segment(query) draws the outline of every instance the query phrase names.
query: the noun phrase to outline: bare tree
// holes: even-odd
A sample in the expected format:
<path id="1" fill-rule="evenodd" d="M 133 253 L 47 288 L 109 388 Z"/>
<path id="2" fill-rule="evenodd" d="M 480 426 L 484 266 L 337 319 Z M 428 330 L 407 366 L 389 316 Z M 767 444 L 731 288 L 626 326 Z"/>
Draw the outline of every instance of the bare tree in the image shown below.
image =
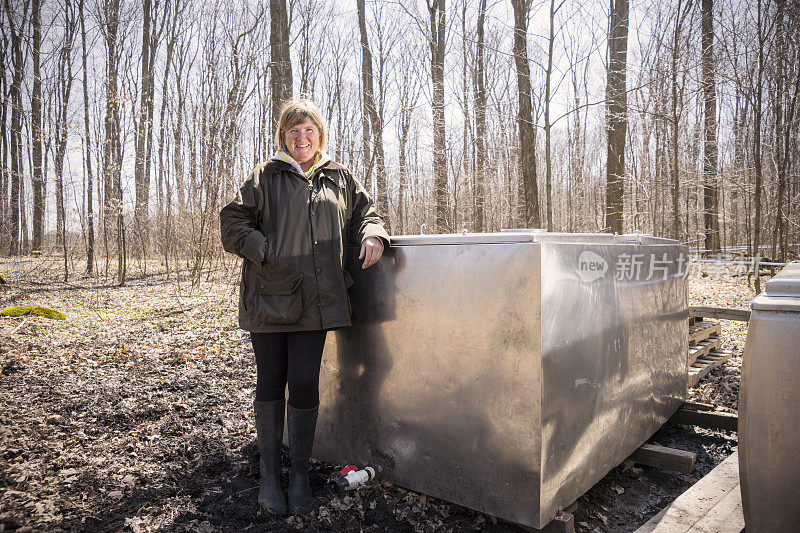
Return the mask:
<path id="1" fill-rule="evenodd" d="M 753 141 L 752 146 L 755 177 L 755 185 L 753 233 L 753 254 L 760 255 L 761 218 L 763 183 L 762 147 L 761 140 L 762 119 L 763 119 L 762 85 L 765 67 L 765 52 L 768 31 L 764 23 L 764 14 L 762 0 L 757 0 L 757 45 L 758 43 L 756 74 L 754 92 L 754 108 Z M 761 292 L 760 285 L 759 269 L 755 270 L 755 290 L 757 294 Z"/>
<path id="2" fill-rule="evenodd" d="M 365 169 L 365 181 L 369 182 L 373 158 L 376 166 L 377 192 L 374 196 L 376 206 L 384 215 L 388 233 L 392 232 L 392 228 L 388 199 L 389 199 L 386 175 L 383 140 L 383 124 L 377 108 L 373 80 L 373 62 L 367 32 L 365 8 L 365 0 L 357 0 L 358 21 L 362 54 L 362 66 L 361 73 L 363 96 L 363 122 L 362 128 Z M 372 142 L 372 150 L 370 150 L 370 137 Z"/>
<path id="3" fill-rule="evenodd" d="M 476 61 L 473 76 L 473 91 L 475 115 L 475 195 L 475 205 L 474 226 L 477 231 L 481 232 L 486 231 L 485 199 L 486 177 L 486 111 L 487 105 L 485 59 L 485 22 L 487 6 L 487 0 L 480 0 L 476 25 Z"/>
<path id="4" fill-rule="evenodd" d="M 324 2 L 317 0 L 291 0 L 289 21 L 290 25 L 296 20 L 299 24 L 299 28 L 290 41 L 289 49 L 294 50 L 299 50 L 297 67 L 299 68 L 299 93 L 305 97 L 313 96 L 314 86 L 321 63 L 325 60 L 326 50 L 326 37 L 324 28 L 317 22 L 322 19 L 327 19 L 331 17 L 334 4 L 329 4 L 327 11 Z"/>
<path id="5" fill-rule="evenodd" d="M 56 100 L 59 105 L 56 111 L 54 134 L 56 145 L 56 153 L 54 162 L 55 170 L 57 210 L 59 214 L 58 221 L 60 226 L 62 251 L 64 255 L 65 281 L 68 277 L 68 255 L 66 233 L 66 219 L 63 180 L 64 157 L 66 153 L 68 126 L 68 114 L 69 102 L 73 79 L 72 70 L 72 48 L 77 22 L 71 0 L 63 0 L 64 18 L 64 32 L 62 45 L 58 57 L 58 66 L 56 78 Z"/>
<path id="6" fill-rule="evenodd" d="M 272 110 L 272 123 L 277 124 L 282 103 L 292 98 L 293 91 L 292 72 L 289 45 L 289 24 L 286 5 L 286 0 L 270 0 L 270 34 L 271 76 Z"/>
<path id="7" fill-rule="evenodd" d="M 9 138 L 7 125 L 9 97 L 8 81 L 6 77 L 9 43 L 5 22 L 0 27 L 0 36 L 2 36 L 2 48 L 0 48 L 0 63 L 3 67 L 2 74 L 0 78 L 0 93 L 2 97 L 2 107 L 0 111 L 0 152 L 0 253 L 4 250 L 8 250 L 9 232 L 9 164 L 8 160 L 9 154 Z"/>
<path id="8" fill-rule="evenodd" d="M 84 0 L 80 0 L 78 7 L 78 17 L 81 27 L 82 59 L 84 116 L 85 154 L 84 163 L 86 171 L 86 184 L 85 188 L 86 194 L 87 234 L 87 256 L 86 271 L 88 275 L 92 275 L 93 271 L 95 246 L 94 237 L 93 192 L 93 178 L 91 162 L 92 146 L 92 139 L 90 131 L 90 120 L 89 107 L 87 53 L 84 8 Z"/>
<path id="9" fill-rule="evenodd" d="M 166 45 L 166 56 L 164 64 L 164 69 L 162 89 L 162 104 L 160 108 L 158 142 L 158 181 L 157 188 L 160 200 L 159 211 L 163 224 L 163 236 L 162 249 L 165 266 L 170 269 L 170 248 L 172 232 L 172 188 L 168 183 L 168 172 L 164 157 L 164 153 L 166 142 L 166 117 L 171 107 L 168 100 L 170 75 L 173 64 L 174 53 L 179 33 L 186 30 L 181 27 L 181 16 L 187 3 L 177 0 L 164 8 L 170 15 L 166 25 L 169 29 Z M 176 153 L 179 147 L 175 147 Z"/>
<path id="10" fill-rule="evenodd" d="M 702 78 L 705 126 L 704 155 L 704 215 L 706 242 L 706 249 L 715 250 L 720 248 L 719 230 L 717 180 L 718 157 L 716 132 L 717 128 L 716 117 L 716 87 L 714 75 L 713 16 L 713 0 L 702 0 L 702 11 L 701 35 L 702 43 Z"/>
<path id="11" fill-rule="evenodd" d="M 557 7 L 555 0 L 551 0 L 549 10 L 549 28 L 548 45 L 547 64 L 545 78 L 544 114 L 545 142 L 546 180 L 546 205 L 547 227 L 548 231 L 553 231 L 552 198 L 552 173 L 551 150 L 551 132 L 552 126 L 550 120 L 551 83 L 553 64 L 553 48 L 555 37 L 554 31 L 555 23 L 555 15 L 563 5 L 565 0 L 561 0 Z"/>
<path id="12" fill-rule="evenodd" d="M 33 237 L 32 246 L 34 250 L 41 250 L 43 234 L 45 205 L 44 181 L 42 171 L 43 158 L 42 147 L 42 83 L 40 63 L 41 49 L 41 0 L 32 0 L 31 15 L 31 22 L 33 33 L 32 45 L 33 79 L 31 102 L 31 113 L 33 140 L 33 173 L 32 178 L 33 200 Z"/>
<path id="13" fill-rule="evenodd" d="M 409 167 L 410 167 L 409 141 L 412 131 L 412 124 L 415 112 L 422 88 L 422 77 L 418 63 L 413 54 L 416 48 L 415 43 L 406 41 L 401 46 L 398 52 L 398 63 L 395 70 L 396 77 L 395 84 L 395 89 L 398 99 L 398 117 L 397 122 L 399 185 L 397 217 L 395 227 L 400 234 L 406 232 L 409 226 L 408 207 L 408 198 L 412 192 Z"/>
<path id="14" fill-rule="evenodd" d="M 571 111 L 571 116 L 566 125 L 569 142 L 568 158 L 567 203 L 567 222 L 566 231 L 571 232 L 575 231 L 581 217 L 577 216 L 574 207 L 583 205 L 587 193 L 588 184 L 585 179 L 584 170 L 586 159 L 588 107 L 589 98 L 588 75 L 590 63 L 585 51 L 576 44 L 579 38 L 576 32 L 566 32 L 568 42 L 565 42 L 565 50 L 572 59 L 570 71 L 573 107 Z M 582 62 L 584 71 L 578 71 Z"/>
<path id="15" fill-rule="evenodd" d="M 118 280 L 120 285 L 125 285 L 127 261 L 126 253 L 121 176 L 122 148 L 120 124 L 118 80 L 121 43 L 119 41 L 120 17 L 122 0 L 103 0 L 100 14 L 100 29 L 103 34 L 106 47 L 105 110 L 105 133 L 103 155 L 105 200 L 103 212 L 104 238 L 106 242 L 106 271 L 108 267 L 108 223 L 116 223 Z"/>
<path id="16" fill-rule="evenodd" d="M 514 30 L 513 53 L 517 73 L 518 95 L 518 115 L 517 120 L 519 132 L 519 166 L 522 177 L 521 188 L 523 192 L 523 204 L 522 209 L 524 218 L 523 225 L 529 227 L 541 227 L 535 151 L 536 147 L 536 129 L 533 122 L 532 109 L 532 96 L 527 46 L 528 16 L 532 0 L 511 0 L 514 12 Z"/>
<path id="17" fill-rule="evenodd" d="M 135 193 L 135 215 L 136 231 L 141 248 L 141 256 L 146 258 L 149 241 L 149 236 L 147 220 L 149 212 L 150 180 L 150 157 L 152 146 L 152 131 L 155 79 L 154 70 L 157 50 L 168 10 L 163 8 L 159 23 L 159 0 L 143 0 L 140 76 L 141 89 L 136 139 L 134 173 Z"/>
<path id="18" fill-rule="evenodd" d="M 436 213 L 436 227 L 438 231 L 443 232 L 447 230 L 449 226 L 447 218 L 447 169 L 445 117 L 444 82 L 445 30 L 445 0 L 426 0 L 429 13 L 430 28 L 429 41 L 432 86 L 433 90 L 432 99 L 433 127 L 433 159 Z"/>
<path id="19" fill-rule="evenodd" d="M 606 227 L 613 233 L 623 233 L 623 204 L 625 172 L 625 146 L 627 122 L 627 92 L 626 88 L 627 68 L 628 0 L 610 0 L 610 18 L 608 42 L 608 62 L 606 96 L 606 129 L 608 138 L 606 172 Z"/>
<path id="20" fill-rule="evenodd" d="M 682 0 L 678 0 L 676 11 L 671 49 L 671 67 L 670 71 L 671 89 L 671 120 L 670 124 L 672 129 L 671 140 L 671 152 L 670 165 L 672 200 L 672 238 L 680 239 L 680 172 L 679 149 L 679 134 L 682 111 L 683 82 L 681 78 L 684 73 L 679 71 L 679 63 L 681 46 L 682 28 L 690 9 L 690 3 L 684 4 Z M 688 226 L 686 230 L 688 235 Z"/>
<path id="21" fill-rule="evenodd" d="M 4 0 L 4 4 L 9 23 L 8 27 L 11 38 L 12 61 L 14 68 L 9 93 L 12 109 L 10 127 L 10 151 L 11 161 L 9 210 L 10 224 L 10 239 L 9 254 L 13 256 L 19 254 L 20 220 L 20 189 L 22 169 L 22 145 L 21 116 L 22 110 L 21 87 L 24 70 L 22 47 L 22 36 L 25 30 L 28 10 L 30 4 L 27 0 L 23 3 L 21 16 L 18 23 L 15 19 L 18 15 L 20 6 L 16 5 L 13 9 L 8 0 Z"/>
<path id="22" fill-rule="evenodd" d="M 175 191 L 178 207 L 178 217 L 182 216 L 185 208 L 185 155 L 183 151 L 185 127 L 187 89 L 186 84 L 187 71 L 191 70 L 195 55 L 190 56 L 191 50 L 192 33 L 188 33 L 178 42 L 175 54 L 173 58 L 173 65 L 175 72 L 175 93 L 177 101 L 175 107 L 175 113 L 173 129 L 173 161 L 175 176 Z"/>
<path id="23" fill-rule="evenodd" d="M 789 45 L 787 41 L 787 33 L 791 42 L 794 31 L 795 43 L 799 26 L 796 16 L 800 11 L 797 5 L 787 6 L 786 0 L 777 0 L 775 23 L 775 94 L 773 98 L 773 105 L 775 145 L 776 197 L 776 213 L 772 239 L 772 257 L 776 256 L 779 247 L 781 261 L 786 259 L 789 225 L 788 212 L 791 208 L 791 204 L 786 198 L 790 185 L 790 172 L 792 127 L 797 125 L 796 111 L 800 86 L 800 54 L 796 46 L 793 59 L 789 59 Z"/>

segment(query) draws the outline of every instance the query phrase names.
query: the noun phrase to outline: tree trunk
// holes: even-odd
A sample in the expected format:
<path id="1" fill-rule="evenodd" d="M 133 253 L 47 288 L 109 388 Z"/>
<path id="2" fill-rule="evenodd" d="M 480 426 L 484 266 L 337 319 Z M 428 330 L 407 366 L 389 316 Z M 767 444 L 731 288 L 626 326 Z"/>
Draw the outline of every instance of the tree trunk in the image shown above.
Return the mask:
<path id="1" fill-rule="evenodd" d="M 797 106 L 800 96 L 800 49 L 794 53 L 795 60 L 790 63 L 794 63 L 794 91 L 789 100 L 784 122 L 783 141 L 783 173 L 788 176 L 793 162 L 795 169 L 798 165 L 798 156 L 797 143 L 791 140 L 797 136 L 798 124 L 797 117 Z M 796 208 L 793 202 L 788 201 L 788 198 L 798 198 L 797 190 L 800 180 L 794 179 L 786 184 L 787 201 L 781 216 L 782 236 L 781 240 L 780 257 L 781 261 L 785 261 L 788 254 L 789 233 L 796 225 L 789 226 L 789 220 L 794 220 L 791 213 Z M 797 169 L 793 173 L 797 177 Z M 795 25 L 798 19 L 794 17 Z M 789 85 L 785 89 L 789 91 Z M 794 30 L 797 31 L 797 25 Z"/>
<path id="2" fill-rule="evenodd" d="M 159 195 L 163 191 L 166 207 L 162 205 L 158 207 L 163 226 L 163 238 L 162 247 L 164 263 L 169 272 L 169 247 L 171 231 L 171 212 L 172 192 L 168 182 L 167 166 L 164 161 L 164 151 L 166 140 L 165 120 L 169 107 L 165 98 L 160 109 L 159 125 L 158 168 L 158 185 Z M 180 2 L 175 2 L 172 6 L 168 6 L 164 9 L 172 9 L 172 17 L 169 23 L 170 33 L 166 48 L 167 53 L 164 68 L 162 95 L 166 96 L 168 93 L 170 72 L 172 67 L 174 50 L 177 39 L 179 24 L 178 16 L 183 8 Z"/>
<path id="3" fill-rule="evenodd" d="M 413 54 L 409 52 L 415 47 L 412 43 L 404 46 L 400 54 L 400 63 L 397 71 L 398 108 L 397 134 L 399 143 L 398 150 L 398 160 L 400 177 L 397 218 L 396 223 L 397 230 L 401 235 L 409 229 L 409 213 L 408 205 L 415 205 L 409 201 L 412 191 L 417 189 L 410 184 L 410 171 L 409 142 L 411 135 L 412 118 L 418 101 L 423 80 L 419 76 L 417 67 Z"/>
<path id="4" fill-rule="evenodd" d="M 43 156 L 42 149 L 42 88 L 40 66 L 41 38 L 41 0 L 32 0 L 31 20 L 33 32 L 32 52 L 33 70 L 33 80 L 31 102 L 31 112 L 33 160 L 32 190 L 33 188 L 33 237 L 32 246 L 34 250 L 42 250 L 43 238 L 45 203 L 46 194 L 44 190 L 44 183 L 42 169 Z"/>
<path id="5" fill-rule="evenodd" d="M 672 239 L 680 239 L 680 214 L 679 210 L 680 194 L 679 151 L 679 123 L 680 119 L 678 97 L 678 51 L 683 17 L 682 12 L 682 0 L 678 1 L 672 46 L 670 78 L 671 82 L 671 124 L 672 128 L 670 158 L 672 202 Z"/>
<path id="6" fill-rule="evenodd" d="M 365 51 L 366 28 L 361 35 L 362 59 L 361 81 L 362 85 L 362 112 L 361 116 L 362 120 L 362 159 L 364 168 L 363 173 L 364 186 L 371 191 L 371 175 L 373 159 L 370 143 L 370 118 L 368 110 L 367 97 L 367 82 L 371 85 L 372 81 L 371 72 L 371 55 L 368 48 Z M 358 0 L 357 5 L 360 34 L 363 6 L 363 1 Z M 368 67 L 370 75 L 369 80 L 366 79 L 365 71 Z M 370 61 L 369 65 L 364 61 L 365 57 L 369 57 Z"/>
<path id="7" fill-rule="evenodd" d="M 749 111 L 749 100 L 741 88 L 737 87 L 735 99 L 733 123 L 734 153 L 734 180 L 732 180 L 731 199 L 731 211 L 735 213 L 744 213 L 744 220 L 734 217 L 733 238 L 730 239 L 733 244 L 741 244 L 743 236 L 747 244 L 747 251 L 751 252 L 749 247 L 751 234 L 749 228 L 750 216 L 747 207 L 747 195 L 745 186 L 749 181 L 749 172 L 747 164 L 747 142 L 745 132 Z"/>
<path id="8" fill-rule="evenodd" d="M 374 199 L 376 207 L 384 216 L 387 231 L 391 234 L 391 218 L 389 208 L 389 200 L 384 159 L 384 153 L 382 132 L 383 128 L 382 120 L 377 110 L 374 90 L 372 56 L 369 45 L 366 24 L 365 4 L 364 0 L 357 0 L 357 5 L 361 46 L 362 50 L 362 66 L 361 73 L 362 77 L 364 126 L 365 179 L 369 180 L 372 160 L 374 159 L 376 170 L 377 192 Z M 372 157 L 368 158 L 370 130 L 372 139 Z"/>
<path id="9" fill-rule="evenodd" d="M 185 97 L 181 82 L 182 76 L 180 70 L 176 70 L 176 90 L 178 102 L 177 103 L 177 115 L 173 129 L 173 163 L 175 175 L 176 193 L 178 208 L 178 217 L 181 217 L 185 208 L 185 189 L 182 147 L 183 126 L 185 111 Z"/>
<path id="10" fill-rule="evenodd" d="M 89 114 L 87 58 L 85 25 L 84 12 L 84 0 L 80 0 L 79 5 L 79 18 L 81 26 L 82 51 L 83 88 L 84 110 L 84 129 L 86 145 L 86 152 L 85 163 L 87 179 L 86 184 L 87 239 L 87 260 L 86 269 L 87 275 L 91 276 L 93 272 L 94 256 L 94 228 L 93 205 L 93 178 L 91 162 L 92 145 L 91 140 Z"/>
<path id="11" fill-rule="evenodd" d="M 55 138 L 56 144 L 56 153 L 54 162 L 55 170 L 58 220 L 60 227 L 62 249 L 64 257 L 65 282 L 69 277 L 66 231 L 65 202 L 64 196 L 63 177 L 64 160 L 66 152 L 68 135 L 68 110 L 73 78 L 71 64 L 71 52 L 74 39 L 75 27 L 75 19 L 70 0 L 64 0 L 65 21 L 64 26 L 64 42 L 59 54 L 56 78 L 57 88 L 57 100 L 61 107 L 56 110 Z"/>
<path id="12" fill-rule="evenodd" d="M 530 69 L 527 52 L 527 18 L 531 4 L 531 0 L 512 0 L 512 5 L 514 12 L 514 33 L 513 52 L 517 74 L 518 92 L 518 116 L 517 120 L 519 132 L 519 166 L 522 177 L 521 184 L 524 221 L 522 226 L 539 228 L 541 224 L 535 153 L 536 147 L 536 132 L 532 114 L 532 95 L 530 77 Z"/>
<path id="13" fill-rule="evenodd" d="M 7 123 L 7 111 L 9 103 L 8 90 L 8 82 L 6 78 L 6 69 L 3 69 L 0 79 L 0 95 L 2 95 L 2 106 L 0 110 L 0 228 L 0 254 L 7 250 L 9 245 L 7 241 L 9 236 L 8 217 L 9 157 L 9 139 Z M 0 64 L 5 65 L 7 60 L 7 54 L 9 47 L 8 36 L 4 33 L 0 37 L 2 40 L 2 45 L 0 48 Z"/>
<path id="14" fill-rule="evenodd" d="M 141 59 L 141 74 L 140 78 L 141 92 L 136 135 L 135 161 L 134 170 L 135 194 L 135 212 L 136 232 L 142 245 L 141 256 L 146 258 L 148 245 L 148 229 L 147 220 L 149 208 L 150 178 L 146 163 L 148 142 L 151 133 L 153 97 L 153 82 L 154 78 L 152 61 L 155 56 L 155 48 L 151 39 L 152 11 L 152 0 L 143 0 L 143 10 L 142 19 L 143 25 Z"/>
<path id="15" fill-rule="evenodd" d="M 454 196 L 457 204 L 459 182 L 461 182 L 471 197 L 472 201 L 470 206 L 472 210 L 471 217 L 474 232 L 475 192 L 475 174 L 470 172 L 471 163 L 470 146 L 474 145 L 475 139 L 470 136 L 472 131 L 469 105 L 470 99 L 469 95 L 470 89 L 468 70 L 469 59 L 468 54 L 468 46 L 469 34 L 467 28 L 467 2 L 461 4 L 461 50 L 462 54 L 461 85 L 461 106 L 463 122 L 461 167 L 459 171 L 454 172 L 455 176 L 461 174 L 462 178 L 454 181 Z M 456 217 L 457 212 L 454 204 L 453 212 Z M 453 225 L 458 229 L 458 223 Z"/>
<path id="16" fill-rule="evenodd" d="M 757 15 L 758 56 L 754 105 L 753 146 L 753 163 L 755 175 L 755 184 L 753 234 L 753 252 L 755 257 L 760 257 L 761 202 L 762 190 L 761 128 L 762 120 L 762 85 L 764 66 L 764 50 L 766 38 L 764 31 L 762 17 L 762 1 L 758 0 Z M 757 267 L 755 273 L 755 294 L 761 293 L 759 271 Z"/>
<path id="17" fill-rule="evenodd" d="M 114 223 L 116 227 L 118 278 L 120 286 L 124 285 L 126 272 L 126 249 L 124 237 L 123 203 L 121 181 L 121 150 L 118 83 L 118 67 L 119 63 L 118 46 L 118 37 L 120 9 L 120 0 L 105 0 L 103 7 L 103 32 L 105 37 L 107 57 L 105 86 L 106 92 L 104 158 L 104 176 L 106 191 L 104 223 Z"/>
<path id="18" fill-rule="evenodd" d="M 25 27 L 29 2 L 24 3 L 21 20 L 18 29 L 15 24 L 14 15 L 17 10 L 13 9 L 8 0 L 4 0 L 5 10 L 8 18 L 11 41 L 12 62 L 14 69 L 9 94 L 12 108 L 10 126 L 10 147 L 11 165 L 9 207 L 10 222 L 9 227 L 9 255 L 14 256 L 19 253 L 20 221 L 20 179 L 22 170 L 21 133 L 21 115 L 22 109 L 21 86 L 24 73 L 24 66 L 22 48 L 22 36 Z"/>
<path id="19" fill-rule="evenodd" d="M 404 234 L 406 227 L 405 223 L 406 211 L 406 202 L 405 197 L 406 195 L 408 170 L 407 155 L 408 131 L 408 127 L 401 126 L 401 135 L 399 141 L 398 154 L 399 172 L 400 176 L 397 218 L 397 229 L 399 234 Z M 401 122 L 403 112 L 405 111 L 401 110 Z"/>
<path id="20" fill-rule="evenodd" d="M 703 189 L 705 234 L 706 249 L 714 251 L 720 249 L 718 205 L 718 193 L 717 174 L 718 162 L 716 108 L 716 87 L 714 75 L 713 32 L 713 0 L 702 0 L 702 21 L 701 25 L 702 43 L 702 79 L 704 103 L 704 185 Z"/>
<path id="21" fill-rule="evenodd" d="M 551 0 L 549 14 L 549 27 L 548 50 L 545 85 L 545 110 L 544 108 L 545 132 L 546 192 L 546 207 L 547 227 L 548 231 L 553 231 L 552 196 L 552 174 L 551 151 L 551 134 L 550 111 L 551 87 L 551 77 L 553 65 L 554 21 L 555 14 L 563 4 L 563 0 L 557 8 L 555 5 L 555 0 Z"/>
<path id="22" fill-rule="evenodd" d="M 291 99 L 293 94 L 292 69 L 289 46 L 289 25 L 286 4 L 286 0 L 270 0 L 270 36 L 272 112 L 272 125 L 277 125 L 283 103 Z"/>
<path id="23" fill-rule="evenodd" d="M 486 231 L 485 198 L 486 167 L 486 115 L 487 99 L 486 92 L 485 52 L 484 29 L 487 4 L 487 0 L 480 0 L 476 28 L 477 37 L 476 52 L 476 69 L 473 77 L 474 83 L 475 135 L 475 217 L 474 225 L 477 231 L 482 232 Z"/>
<path id="24" fill-rule="evenodd" d="M 628 0 L 610 0 L 610 28 L 608 42 L 608 63 L 606 97 L 606 127 L 608 143 L 607 148 L 606 183 L 606 228 L 613 233 L 623 233 L 623 225 L 625 163 L 624 156 L 627 122 L 626 68 L 628 23 Z"/>
<path id="25" fill-rule="evenodd" d="M 791 154 L 789 147 L 791 143 L 790 129 L 794 121 L 794 115 L 797 98 L 798 84 L 800 80 L 800 69 L 797 69 L 799 77 L 795 82 L 795 92 L 793 98 L 788 94 L 792 85 L 792 81 L 790 77 L 795 69 L 787 69 L 787 51 L 784 21 L 786 10 L 786 0 L 777 0 L 775 45 L 776 51 L 776 94 L 774 100 L 775 130 L 776 144 L 775 152 L 777 185 L 775 226 L 773 232 L 771 258 L 776 259 L 778 252 L 778 246 L 781 245 L 780 253 L 781 259 L 785 259 L 786 249 L 782 246 L 788 226 L 788 220 L 784 203 L 787 190 L 788 168 Z"/>
<path id="26" fill-rule="evenodd" d="M 433 161 L 436 213 L 435 223 L 437 231 L 444 233 L 449 229 L 447 203 L 447 173 L 445 115 L 444 84 L 445 27 L 445 0 L 428 0 L 428 7 L 430 19 L 430 37 L 429 44 L 431 56 L 431 75 L 433 90 L 432 103 L 433 125 Z"/>
<path id="27" fill-rule="evenodd" d="M 23 175 L 20 180 L 20 191 L 19 200 L 20 204 L 19 207 L 21 231 L 22 243 L 21 254 L 28 254 L 30 250 L 28 235 L 29 236 L 26 206 L 25 180 Z M 23 151 L 22 146 L 20 144 L 19 151 L 20 155 Z"/>

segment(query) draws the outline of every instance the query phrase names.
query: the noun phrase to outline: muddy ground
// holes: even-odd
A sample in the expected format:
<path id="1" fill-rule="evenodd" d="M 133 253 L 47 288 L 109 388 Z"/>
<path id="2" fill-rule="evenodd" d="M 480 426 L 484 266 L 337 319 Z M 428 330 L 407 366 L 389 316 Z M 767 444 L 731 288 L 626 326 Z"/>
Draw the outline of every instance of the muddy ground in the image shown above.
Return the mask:
<path id="1" fill-rule="evenodd" d="M 251 412 L 255 372 L 248 338 L 235 324 L 236 269 L 195 284 L 166 273 L 139 275 L 120 289 L 111 278 L 79 278 L 63 284 L 55 264 L 39 259 L 17 264 L 0 261 L 0 307 L 30 303 L 55 308 L 68 316 L 64 321 L 36 317 L 0 318 L 0 531 L 416 531 L 520 531 L 515 525 L 386 483 L 333 499 L 323 487 L 337 466 L 314 461 L 311 476 L 315 500 L 305 515 L 278 517 L 257 512 L 257 450 Z M 696 473 L 685 475 L 625 463 L 612 471 L 571 507 L 577 531 L 633 531 L 728 456 L 737 446 L 736 434 L 703 430 L 684 426 L 665 426 L 650 441 L 698 453 Z M 717 405 L 719 409 L 735 413 L 746 324 L 723 321 L 724 344 L 736 355 L 690 392 L 691 399 Z M 695 271 L 690 279 L 690 304 L 744 308 L 754 294 L 746 279 L 721 272 L 702 275 Z M 288 455 L 283 457 L 285 483 Z"/>

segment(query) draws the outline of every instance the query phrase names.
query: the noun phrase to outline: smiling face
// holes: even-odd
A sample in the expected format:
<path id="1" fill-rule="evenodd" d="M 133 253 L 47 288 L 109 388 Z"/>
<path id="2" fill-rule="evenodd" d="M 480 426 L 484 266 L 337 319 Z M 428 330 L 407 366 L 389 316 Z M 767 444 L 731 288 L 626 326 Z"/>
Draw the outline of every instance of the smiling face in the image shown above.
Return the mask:
<path id="1" fill-rule="evenodd" d="M 320 132 L 313 122 L 306 120 L 303 122 L 293 126 L 284 131 L 284 142 L 288 152 L 305 172 L 313 165 L 317 153 L 320 147 Z"/>

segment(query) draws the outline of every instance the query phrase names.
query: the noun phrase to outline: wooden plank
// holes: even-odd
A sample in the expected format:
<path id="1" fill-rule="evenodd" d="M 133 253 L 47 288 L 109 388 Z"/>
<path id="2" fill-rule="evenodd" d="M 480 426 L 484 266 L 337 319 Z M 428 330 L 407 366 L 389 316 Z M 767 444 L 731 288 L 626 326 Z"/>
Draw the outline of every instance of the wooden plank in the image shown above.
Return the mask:
<path id="1" fill-rule="evenodd" d="M 712 336 L 705 340 L 701 341 L 698 343 L 690 346 L 688 354 L 689 355 L 688 362 L 690 366 L 699 358 L 707 354 L 711 351 L 719 348 L 721 343 L 719 336 Z"/>
<path id="2" fill-rule="evenodd" d="M 730 413 L 709 411 L 702 411 L 693 409 L 679 408 L 677 412 L 670 418 L 671 422 L 679 424 L 696 426 L 708 429 L 731 431 L 738 431 L 738 415 Z"/>
<path id="3" fill-rule="evenodd" d="M 688 474 L 694 470 L 696 459 L 696 453 L 647 443 L 636 450 L 630 457 L 635 463 Z"/>
<path id="4" fill-rule="evenodd" d="M 700 341 L 705 340 L 712 336 L 719 336 L 721 332 L 720 322 L 704 321 L 701 323 L 696 324 L 689 329 L 689 343 L 690 345 L 699 343 Z"/>
<path id="5" fill-rule="evenodd" d="M 708 474 L 682 494 L 675 501 L 652 518 L 635 532 L 638 533 L 698 533 L 703 532 L 738 533 L 744 528 L 744 520 L 741 508 L 741 497 L 739 484 L 738 451 L 736 451 L 716 467 Z"/>
<path id="6" fill-rule="evenodd" d="M 711 307 L 695 306 L 689 307 L 689 317 L 702 317 L 738 321 L 749 321 L 751 312 L 748 310 Z"/>
<path id="7" fill-rule="evenodd" d="M 726 351 L 713 351 L 705 356 L 697 359 L 688 370 L 689 388 L 695 387 L 699 381 L 711 371 L 721 365 L 732 356 L 732 352 Z"/>
<path id="8" fill-rule="evenodd" d="M 741 493 L 741 485 L 739 484 L 734 488 L 718 503 L 714 506 L 704 518 L 693 526 L 688 533 L 739 533 L 743 531 L 745 527 L 743 508 Z"/>

